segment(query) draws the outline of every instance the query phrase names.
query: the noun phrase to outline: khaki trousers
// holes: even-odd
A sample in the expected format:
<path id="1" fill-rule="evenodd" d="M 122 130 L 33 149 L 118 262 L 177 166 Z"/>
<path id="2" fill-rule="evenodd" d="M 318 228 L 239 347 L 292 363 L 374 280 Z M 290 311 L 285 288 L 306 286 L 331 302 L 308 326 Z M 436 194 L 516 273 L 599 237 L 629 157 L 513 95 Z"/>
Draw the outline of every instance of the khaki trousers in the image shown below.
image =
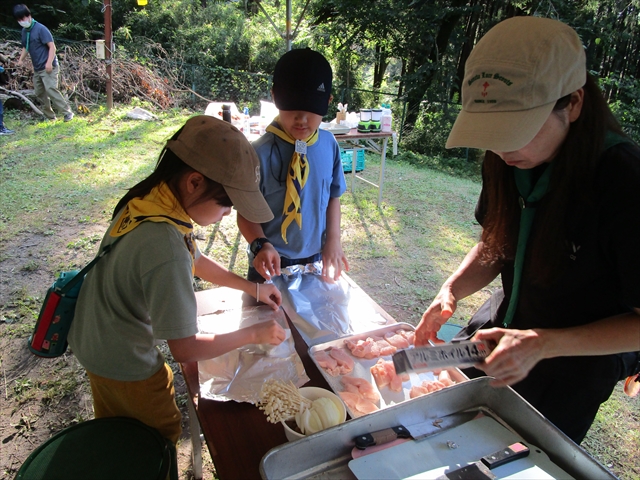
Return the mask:
<path id="1" fill-rule="evenodd" d="M 95 418 L 112 417 L 120 416 L 138 419 L 145 424 L 158 430 L 162 436 L 169 439 L 176 445 L 182 431 L 181 424 L 181 415 L 175 400 L 175 392 L 171 368 L 165 363 L 162 368 L 148 379 L 140 381 L 119 381 L 106 378 L 87 372 L 92 390 Z"/>
<path id="2" fill-rule="evenodd" d="M 65 115 L 72 113 L 68 104 L 58 89 L 59 65 L 53 68 L 51 73 L 47 73 L 45 69 L 34 73 L 33 81 L 35 94 L 38 98 L 43 106 L 43 114 L 50 119 L 55 119 L 56 115 L 52 109 L 52 104 L 59 113 Z"/>

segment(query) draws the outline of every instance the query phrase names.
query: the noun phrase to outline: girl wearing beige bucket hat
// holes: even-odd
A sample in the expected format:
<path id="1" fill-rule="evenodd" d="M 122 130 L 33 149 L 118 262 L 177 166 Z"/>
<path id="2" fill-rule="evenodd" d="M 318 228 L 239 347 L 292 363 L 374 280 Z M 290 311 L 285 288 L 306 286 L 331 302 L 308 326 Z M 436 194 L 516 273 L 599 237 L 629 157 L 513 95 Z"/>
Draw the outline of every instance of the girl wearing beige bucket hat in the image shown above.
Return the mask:
<path id="1" fill-rule="evenodd" d="M 282 297 L 274 285 L 258 286 L 231 272 L 199 251 L 193 233 L 193 224 L 208 225 L 220 221 L 234 207 L 246 217 L 258 222 L 271 219 L 272 215 L 259 189 L 260 168 L 256 154 L 242 133 L 228 123 L 212 117 L 202 115 L 191 118 L 165 145 L 155 169 L 149 176 L 130 189 L 115 207 L 111 224 L 101 243 L 101 252 L 107 246 L 113 247 L 88 274 L 83 282 L 68 340 L 74 354 L 87 371 L 92 389 L 95 418 L 119 416 L 135 418 L 154 428 L 175 443 L 181 432 L 181 415 L 174 398 L 173 375 L 157 345 L 165 339 L 174 358 L 178 362 L 205 360 L 221 355 L 246 344 L 280 344 L 285 338 L 285 330 L 274 320 L 220 335 L 198 333 L 196 300 L 192 285 L 194 275 L 213 283 L 241 290 L 277 310 Z"/>
<path id="2" fill-rule="evenodd" d="M 423 316 L 415 334 L 417 346 L 437 339 L 436 332 L 453 314 L 459 301 L 485 287 L 500 274 L 503 286 L 478 311 L 456 338 L 486 340 L 495 347 L 484 362 L 464 372 L 472 377 L 484 374 L 495 377 L 494 386 L 510 385 L 578 444 L 587 432 L 601 403 L 607 400 L 618 381 L 640 370 L 640 254 L 637 247 L 640 236 L 640 150 L 622 131 L 603 98 L 595 81 L 587 72 L 584 48 L 575 30 L 558 21 L 534 17 L 515 17 L 497 24 L 477 44 L 466 63 L 462 94 L 462 109 L 449 136 L 447 147 L 470 147 L 485 150 L 482 189 L 475 216 L 483 228 L 480 241 L 446 282 Z"/>

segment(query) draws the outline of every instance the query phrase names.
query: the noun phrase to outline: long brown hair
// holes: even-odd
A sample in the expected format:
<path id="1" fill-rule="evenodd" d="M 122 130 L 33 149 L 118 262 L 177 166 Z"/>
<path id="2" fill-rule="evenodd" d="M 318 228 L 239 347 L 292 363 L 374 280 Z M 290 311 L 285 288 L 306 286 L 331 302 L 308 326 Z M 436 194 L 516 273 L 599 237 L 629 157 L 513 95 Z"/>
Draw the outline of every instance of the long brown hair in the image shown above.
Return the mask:
<path id="1" fill-rule="evenodd" d="M 165 147 L 160 154 L 154 171 L 146 178 L 129 189 L 127 193 L 120 199 L 115 208 L 112 215 L 112 220 L 117 214 L 128 202 L 134 198 L 140 198 L 146 195 L 155 187 L 163 182 L 167 184 L 180 204 L 183 205 L 178 186 L 179 181 L 183 176 L 195 171 L 197 171 L 185 163 L 173 152 Z M 221 184 L 203 175 L 207 187 L 200 197 L 195 203 L 199 203 L 211 199 L 215 200 L 218 205 L 225 207 L 229 207 L 233 205 L 231 200 Z M 172 136 L 172 139 L 176 139 L 182 130 L 182 128 Z"/>
<path id="2" fill-rule="evenodd" d="M 592 202 L 593 186 L 597 168 L 601 159 L 606 134 L 609 130 L 625 137 L 620 126 L 607 105 L 595 80 L 591 75 L 587 75 L 587 81 L 584 87 L 584 99 L 580 115 L 570 126 L 568 134 L 555 159 L 549 189 L 542 202 L 550 207 L 538 210 L 535 229 L 529 241 L 531 248 L 527 266 L 535 283 L 545 283 L 555 276 L 563 264 L 561 260 L 565 247 L 565 243 L 580 222 Z M 513 176 L 513 170 L 495 153 L 487 150 L 483 164 L 483 200 L 485 207 L 485 214 L 482 220 L 483 228 L 481 239 L 484 247 L 481 252 L 481 260 L 487 264 L 514 259 L 517 244 L 520 216 L 519 195 Z M 554 113 L 568 106 L 568 98 L 564 97 L 555 104 Z"/>

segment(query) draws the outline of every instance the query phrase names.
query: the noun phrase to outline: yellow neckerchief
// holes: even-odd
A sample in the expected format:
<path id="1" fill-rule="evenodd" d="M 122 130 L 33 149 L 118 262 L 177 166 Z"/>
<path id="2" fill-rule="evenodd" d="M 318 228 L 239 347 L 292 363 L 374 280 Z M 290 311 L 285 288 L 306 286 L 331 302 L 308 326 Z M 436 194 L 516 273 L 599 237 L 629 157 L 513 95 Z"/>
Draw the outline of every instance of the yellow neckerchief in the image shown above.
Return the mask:
<path id="1" fill-rule="evenodd" d="M 302 222 L 300 192 L 305 185 L 308 178 L 309 172 L 307 156 L 307 147 L 313 145 L 318 139 L 318 131 L 316 131 L 304 141 L 294 139 L 286 132 L 280 128 L 279 121 L 279 115 L 273 121 L 266 129 L 267 132 L 271 132 L 287 142 L 295 146 L 294 152 L 289 165 L 286 182 L 286 190 L 283 211 L 284 220 L 281 226 L 281 234 L 284 241 L 287 245 L 286 231 L 290 224 L 295 220 L 301 230 Z"/>
<path id="2" fill-rule="evenodd" d="M 146 196 L 132 199 L 126 205 L 122 214 L 111 230 L 110 235 L 114 237 L 119 237 L 131 231 L 145 221 L 170 223 L 184 235 L 185 244 L 192 257 L 192 272 L 195 272 L 195 239 L 193 232 L 192 220 L 184 210 L 166 183 L 162 182 L 151 190 Z"/>

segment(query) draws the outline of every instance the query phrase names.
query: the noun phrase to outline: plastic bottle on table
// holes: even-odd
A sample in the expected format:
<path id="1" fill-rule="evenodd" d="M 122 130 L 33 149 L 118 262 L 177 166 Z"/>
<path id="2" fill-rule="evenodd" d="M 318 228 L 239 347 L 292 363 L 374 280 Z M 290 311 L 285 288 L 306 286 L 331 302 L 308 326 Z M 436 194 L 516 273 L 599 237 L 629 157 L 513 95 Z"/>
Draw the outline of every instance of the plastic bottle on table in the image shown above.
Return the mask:
<path id="1" fill-rule="evenodd" d="M 246 105 L 243 110 L 244 118 L 243 127 L 242 129 L 245 134 L 246 135 L 250 134 L 250 120 L 249 109 Z"/>
<path id="2" fill-rule="evenodd" d="M 391 132 L 392 124 L 392 116 L 390 106 L 387 104 L 381 104 L 382 111 L 381 122 L 381 132 Z"/>
<path id="3" fill-rule="evenodd" d="M 222 105 L 222 119 L 227 122 L 231 123 L 231 115 L 230 106 L 228 105 Z"/>

